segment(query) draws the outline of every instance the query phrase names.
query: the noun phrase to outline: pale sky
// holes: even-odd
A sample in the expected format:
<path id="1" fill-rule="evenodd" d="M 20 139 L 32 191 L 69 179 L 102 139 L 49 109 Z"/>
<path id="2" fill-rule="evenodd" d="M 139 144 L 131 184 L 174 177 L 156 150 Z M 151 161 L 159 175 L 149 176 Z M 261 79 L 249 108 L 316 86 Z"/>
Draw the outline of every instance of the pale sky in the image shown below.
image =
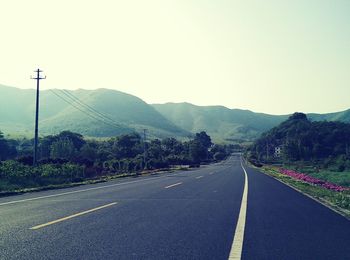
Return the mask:
<path id="1" fill-rule="evenodd" d="M 42 89 L 57 88 L 73 89 L 82 88 L 88 89 L 105 88 L 115 89 L 138 96 L 148 103 L 182 102 L 186 101 L 199 105 L 220 105 L 274 114 L 284 114 L 296 111 L 322 113 L 350 109 L 350 0 L 241 0 L 122 0 L 0 0 L 0 84 L 24 88 L 35 88 L 35 82 L 29 79 L 33 70 L 40 66 L 48 77 L 41 85 Z"/>

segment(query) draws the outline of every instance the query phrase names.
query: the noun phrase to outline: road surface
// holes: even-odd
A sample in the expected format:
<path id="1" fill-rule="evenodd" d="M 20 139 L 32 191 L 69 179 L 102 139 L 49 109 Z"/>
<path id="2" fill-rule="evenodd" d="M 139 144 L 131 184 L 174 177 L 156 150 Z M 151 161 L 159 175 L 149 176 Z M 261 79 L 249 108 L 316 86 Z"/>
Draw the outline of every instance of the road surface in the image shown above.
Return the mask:
<path id="1" fill-rule="evenodd" d="M 248 259 L 350 259 L 350 221 L 318 203 L 271 178 L 244 165 L 247 175 L 247 182 L 239 156 L 233 156 L 228 160 L 222 163 L 205 166 L 192 171 L 186 171 L 118 180 L 92 185 L 13 196 L 0 199 L 0 259 L 202 259 L 227 259 L 234 254 L 239 258 Z M 247 188 L 247 201 L 242 195 Z"/>

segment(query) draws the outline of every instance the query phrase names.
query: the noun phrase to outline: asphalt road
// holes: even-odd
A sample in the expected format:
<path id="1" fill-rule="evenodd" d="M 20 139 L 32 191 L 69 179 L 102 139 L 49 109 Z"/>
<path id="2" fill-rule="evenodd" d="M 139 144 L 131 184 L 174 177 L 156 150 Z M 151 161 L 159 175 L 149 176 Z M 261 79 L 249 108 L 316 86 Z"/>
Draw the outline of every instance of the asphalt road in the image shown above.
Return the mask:
<path id="1" fill-rule="evenodd" d="M 241 204 L 245 181 L 245 175 L 238 156 L 233 156 L 224 163 L 209 165 L 195 170 L 119 180 L 109 182 L 66 189 L 33 193 L 0 199 L 0 259 L 228 259 L 236 229 L 237 221 L 241 211 Z M 350 221 L 303 195 L 271 178 L 245 166 L 247 172 L 249 188 L 245 221 L 242 259 L 350 259 Z"/>

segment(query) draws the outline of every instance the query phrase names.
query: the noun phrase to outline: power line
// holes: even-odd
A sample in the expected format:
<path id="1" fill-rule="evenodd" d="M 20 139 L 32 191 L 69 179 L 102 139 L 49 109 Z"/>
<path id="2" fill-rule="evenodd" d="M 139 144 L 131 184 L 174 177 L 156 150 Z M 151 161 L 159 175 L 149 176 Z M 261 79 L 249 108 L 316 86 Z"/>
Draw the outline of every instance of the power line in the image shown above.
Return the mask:
<path id="1" fill-rule="evenodd" d="M 107 122 L 98 117 L 87 112 L 77 106 L 59 94 L 54 91 L 55 90 L 50 89 L 51 92 L 58 97 L 70 105 L 86 115 L 91 118 L 95 119 L 95 120 L 111 126 L 117 129 L 121 128 L 120 127 L 120 125 L 115 125 L 109 122 Z"/>
<path id="2" fill-rule="evenodd" d="M 112 122 L 113 124 L 120 125 L 120 124 L 110 117 L 99 111 L 82 101 L 77 97 L 68 91 L 66 90 L 60 90 L 61 92 L 71 100 L 76 103 L 77 103 L 87 109 L 94 114 L 98 116 L 100 116 L 107 120 Z"/>

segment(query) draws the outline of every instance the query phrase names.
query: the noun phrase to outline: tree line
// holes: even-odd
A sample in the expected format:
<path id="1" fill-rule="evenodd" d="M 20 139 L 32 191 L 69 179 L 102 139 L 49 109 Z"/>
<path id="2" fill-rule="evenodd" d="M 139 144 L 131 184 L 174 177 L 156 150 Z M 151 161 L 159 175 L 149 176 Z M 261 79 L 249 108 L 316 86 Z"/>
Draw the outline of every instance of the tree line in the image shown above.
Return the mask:
<path id="1" fill-rule="evenodd" d="M 15 187 L 48 185 L 76 181 L 108 175 L 129 174 L 149 170 L 168 168 L 174 165 L 188 165 L 192 167 L 197 167 L 201 164 L 225 159 L 233 148 L 228 145 L 213 144 L 209 135 L 205 132 L 196 133 L 194 137 L 187 141 L 180 141 L 174 138 L 155 139 L 145 142 L 138 133 L 132 133 L 101 140 L 86 138 L 80 134 L 68 131 L 64 131 L 56 135 L 51 135 L 40 138 L 38 150 L 39 159 L 37 168 L 32 166 L 32 153 L 33 149 L 32 140 L 25 139 L 21 140 L 6 139 L 0 131 L 0 190 L 11 185 Z"/>
<path id="2" fill-rule="evenodd" d="M 278 126 L 265 133 L 258 139 L 254 143 L 248 150 L 248 154 L 252 161 L 259 162 L 284 162 L 284 163 L 301 161 L 310 162 L 326 167 L 335 166 L 341 171 L 350 167 L 350 124 L 336 121 L 334 122 L 323 121 L 317 122 L 311 122 L 304 113 L 294 113 L 289 119 L 283 122 Z M 280 149 L 281 153 L 276 155 L 276 148 Z"/>

